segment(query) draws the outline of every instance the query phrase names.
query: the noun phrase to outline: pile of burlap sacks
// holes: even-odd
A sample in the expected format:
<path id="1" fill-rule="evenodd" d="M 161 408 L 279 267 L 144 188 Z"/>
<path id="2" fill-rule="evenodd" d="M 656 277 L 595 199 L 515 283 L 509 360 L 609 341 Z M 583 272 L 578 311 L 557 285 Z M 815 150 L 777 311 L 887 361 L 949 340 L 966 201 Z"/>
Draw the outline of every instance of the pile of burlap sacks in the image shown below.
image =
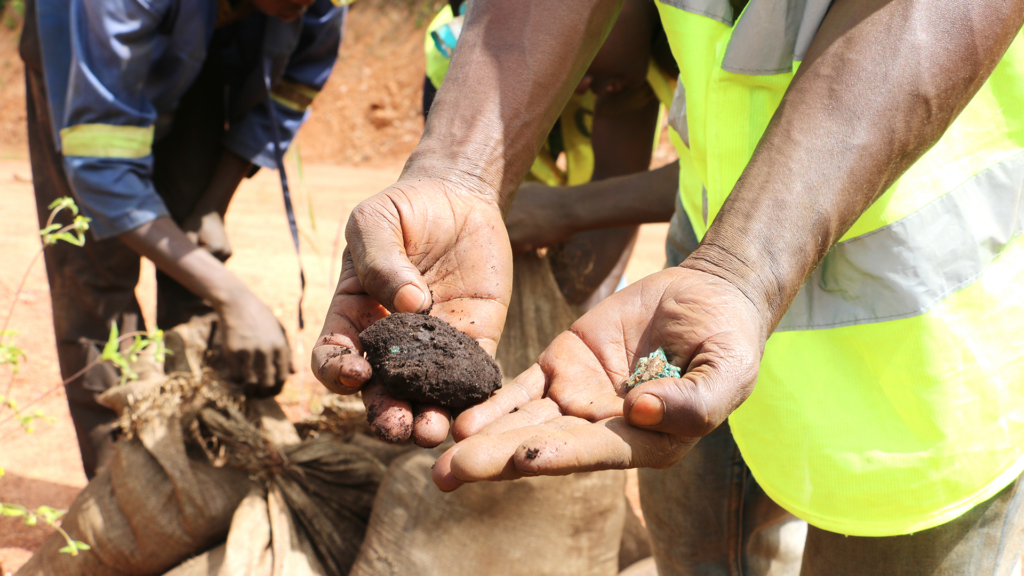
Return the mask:
<path id="1" fill-rule="evenodd" d="M 448 495 L 433 487 L 429 469 L 442 450 L 389 445 L 368 436 L 359 403 L 327 399 L 324 414 L 300 424 L 304 440 L 273 399 L 247 399 L 203 363 L 216 325 L 204 320 L 169 332 L 168 376 L 152 375 L 104 394 L 102 401 L 120 413 L 102 469 L 77 498 L 61 524 L 67 533 L 91 547 L 75 557 L 57 551 L 66 544 L 62 535 L 54 533 L 17 574 L 56 576 L 301 576 L 314 575 L 391 576 L 562 575 L 612 576 L 650 555 L 646 532 L 624 497 L 625 472 L 616 471 L 467 485 Z M 579 314 L 562 298 L 547 261 L 533 252 L 516 257 L 513 299 L 498 356 L 504 374 L 512 377 L 528 367 L 553 337 L 572 324 Z M 650 574 L 650 559 L 626 572 Z"/>

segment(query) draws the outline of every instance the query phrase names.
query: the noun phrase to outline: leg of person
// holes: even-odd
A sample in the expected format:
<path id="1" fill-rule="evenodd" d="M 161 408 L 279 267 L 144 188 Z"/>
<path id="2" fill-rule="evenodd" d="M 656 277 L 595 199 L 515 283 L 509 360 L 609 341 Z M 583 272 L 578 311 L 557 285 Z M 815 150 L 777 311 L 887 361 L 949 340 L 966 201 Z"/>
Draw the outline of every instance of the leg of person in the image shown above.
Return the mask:
<path id="1" fill-rule="evenodd" d="M 751 475 L 733 439 L 727 422 L 716 430 L 703 438 L 680 462 L 665 470 L 640 469 L 639 476 L 641 502 L 659 576 L 796 576 L 799 572 L 807 525 L 770 500 Z"/>
<path id="2" fill-rule="evenodd" d="M 116 322 L 122 334 L 144 329 L 140 308 L 135 296 L 135 288 L 139 275 L 139 256 L 116 238 L 98 241 L 89 237 L 82 248 L 62 243 L 45 248 L 44 256 L 51 297 L 57 350 L 62 377 L 66 379 L 77 374 L 99 358 L 103 341 L 107 339 L 112 321 Z M 35 1 L 26 0 L 21 52 L 25 65 L 28 136 L 34 188 L 40 227 L 44 226 L 49 214 L 49 204 L 58 198 L 72 195 L 54 139 L 43 76 L 36 25 Z M 78 439 L 86 476 L 92 478 L 98 464 L 97 448 L 91 436 L 94 430 L 117 417 L 113 411 L 97 403 L 96 395 L 120 382 L 116 369 L 106 364 L 98 364 L 68 382 L 66 388 L 70 411 Z"/>
<path id="3" fill-rule="evenodd" d="M 169 132 L 154 144 L 154 184 L 164 201 L 174 221 L 180 225 L 191 215 L 207 188 L 221 154 L 225 118 L 224 109 L 224 91 L 217 58 L 213 57 L 208 59 L 196 80 L 182 98 Z M 157 324 L 162 328 L 169 328 L 213 311 L 202 299 L 165 274 L 157 271 Z"/>
<path id="4" fill-rule="evenodd" d="M 890 576 L 1009 576 L 1019 574 L 1021 554 L 1024 549 L 1024 487 L 1020 478 L 990 499 L 949 523 L 914 534 L 890 537 L 850 537 L 810 527 L 804 555 L 802 576 L 862 576 L 882 574 Z"/>

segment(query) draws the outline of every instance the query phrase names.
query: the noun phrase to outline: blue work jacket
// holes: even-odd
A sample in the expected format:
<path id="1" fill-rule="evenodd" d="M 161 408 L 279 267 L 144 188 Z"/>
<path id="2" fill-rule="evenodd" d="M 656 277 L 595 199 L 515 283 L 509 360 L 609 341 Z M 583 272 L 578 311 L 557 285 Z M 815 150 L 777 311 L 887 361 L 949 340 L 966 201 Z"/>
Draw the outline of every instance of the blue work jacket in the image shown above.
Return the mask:
<path id="1" fill-rule="evenodd" d="M 152 182 L 153 165 L 152 144 L 169 131 L 179 101 L 197 77 L 207 58 L 221 58 L 225 87 L 225 105 L 229 124 L 223 146 L 262 167 L 276 167 L 270 104 L 274 107 L 281 150 L 286 148 L 308 115 L 307 107 L 328 78 L 337 57 L 347 7 L 334 5 L 330 0 L 316 0 L 300 19 L 287 23 L 254 10 L 228 25 L 217 26 L 231 7 L 224 0 L 38 0 L 38 14 L 44 74 L 57 145 L 61 148 L 68 178 L 84 213 L 92 219 L 92 233 L 99 239 L 121 234 L 169 213 Z"/>

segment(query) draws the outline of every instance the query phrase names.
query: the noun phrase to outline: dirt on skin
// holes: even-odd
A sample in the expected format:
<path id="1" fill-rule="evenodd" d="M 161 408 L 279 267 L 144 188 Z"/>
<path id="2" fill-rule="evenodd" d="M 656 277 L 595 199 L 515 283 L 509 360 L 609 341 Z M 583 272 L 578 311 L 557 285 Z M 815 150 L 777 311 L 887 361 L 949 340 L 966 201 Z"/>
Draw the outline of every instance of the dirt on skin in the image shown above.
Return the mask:
<path id="1" fill-rule="evenodd" d="M 323 389 L 309 370 L 308 359 L 335 288 L 345 245 L 342 230 L 354 205 L 394 182 L 422 133 L 420 102 L 423 77 L 423 29 L 438 5 L 410 0 L 359 0 L 352 9 L 339 62 L 328 84 L 312 106 L 312 118 L 300 132 L 296 155 L 289 154 L 288 163 L 297 209 L 307 283 L 303 308 L 307 322 L 305 332 L 297 330 L 298 270 L 275 171 L 263 170 L 243 183 L 227 215 L 226 226 L 235 252 L 227 267 L 268 304 L 288 331 L 298 371 L 277 398 L 291 419 L 296 421 L 320 410 L 319 399 Z M 45 270 L 40 260 L 31 270 L 8 328 L 18 331 L 15 341 L 29 356 L 13 380 L 11 396 L 23 405 L 35 400 L 32 406 L 54 420 L 37 422 L 34 434 L 24 433 L 6 411 L 0 415 L 0 466 L 7 472 L 0 480 L 0 501 L 19 503 L 31 508 L 43 505 L 66 509 L 86 482 L 61 382 Z M 8 24 L 9 4 L 0 24 L 0 227 L 0 268 L 8 272 L 0 277 L 0 310 L 8 310 L 22 276 L 39 247 L 27 145 L 23 69 L 17 49 L 21 26 L 17 19 Z M 26 526 L 16 518 L 0 518 L 0 576 L 16 571 L 54 529 L 46 525 Z M 663 267 L 666 224 L 644 225 L 626 273 L 632 282 Z M 154 324 L 156 302 L 152 263 L 144 260 L 138 295 L 150 328 Z M 665 134 L 652 165 L 660 166 L 675 158 Z M 626 489 L 635 511 L 640 512 L 634 472 Z M 0 395 L 5 391 L 11 373 L 0 370 Z M 305 163 L 300 171 L 295 159 Z"/>
<path id="2" fill-rule="evenodd" d="M 373 371 L 371 382 L 380 383 L 391 397 L 456 410 L 461 410 L 484 401 L 501 386 L 501 374 L 497 364 L 476 341 L 439 318 L 423 314 L 399 313 L 389 316 L 377 322 L 360 334 L 360 340 Z"/>

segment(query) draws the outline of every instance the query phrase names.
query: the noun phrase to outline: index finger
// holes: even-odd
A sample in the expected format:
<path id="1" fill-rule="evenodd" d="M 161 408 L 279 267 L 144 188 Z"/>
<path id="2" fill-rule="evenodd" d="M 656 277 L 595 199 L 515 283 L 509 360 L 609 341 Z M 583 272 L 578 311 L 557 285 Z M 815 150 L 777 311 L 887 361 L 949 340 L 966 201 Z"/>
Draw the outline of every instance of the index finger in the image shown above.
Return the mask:
<path id="1" fill-rule="evenodd" d="M 526 475 L 564 475 L 581 472 L 645 467 L 664 468 L 676 462 L 697 442 L 698 438 L 685 438 L 657 432 L 652 432 L 633 427 L 621 415 L 591 424 L 560 430 L 530 438 L 520 444 L 513 458 L 516 469 Z"/>
<path id="2" fill-rule="evenodd" d="M 678 461 L 698 440 L 642 430 L 629 425 L 623 417 L 614 417 L 594 423 L 567 415 L 549 420 L 540 425 L 512 428 L 500 434 L 475 436 L 449 449 L 435 464 L 433 479 L 440 489 L 450 491 L 467 482 L 506 480 L 539 475 L 556 476 L 582 472 L 645 467 L 664 468 Z"/>
<path id="3" fill-rule="evenodd" d="M 477 433 L 497 420 L 530 402 L 544 396 L 546 377 L 539 365 L 535 363 L 511 382 L 503 386 L 484 402 L 466 409 L 455 420 L 452 427 L 453 436 L 458 442 Z"/>
<path id="4" fill-rule="evenodd" d="M 358 335 L 370 325 L 388 315 L 387 311 L 375 300 L 366 294 L 359 281 L 346 248 L 345 262 L 339 283 L 326 317 L 323 329 L 311 355 L 311 369 L 317 379 L 333 392 L 340 394 L 353 394 L 370 378 L 372 371 L 369 364 L 362 356 L 363 352 Z"/>

